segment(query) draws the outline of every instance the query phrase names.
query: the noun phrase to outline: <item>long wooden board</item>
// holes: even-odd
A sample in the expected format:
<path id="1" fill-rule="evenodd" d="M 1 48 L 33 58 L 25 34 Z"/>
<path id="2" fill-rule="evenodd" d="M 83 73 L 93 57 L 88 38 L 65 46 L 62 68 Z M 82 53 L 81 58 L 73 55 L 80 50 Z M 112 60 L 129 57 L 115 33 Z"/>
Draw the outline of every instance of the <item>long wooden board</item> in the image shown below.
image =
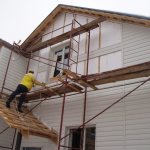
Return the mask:
<path id="1" fill-rule="evenodd" d="M 26 113 L 20 113 L 16 111 L 15 105 L 13 102 L 11 105 L 11 109 L 6 108 L 4 100 L 0 99 L 0 115 L 3 119 L 11 128 L 15 128 L 20 130 L 21 133 L 26 136 L 30 135 L 34 135 L 48 138 L 55 143 L 57 143 L 58 137 L 57 133 L 52 129 L 50 129 L 46 126 L 34 116 L 31 112 L 25 115 L 29 110 L 27 108 L 23 108 L 23 111 Z"/>
<path id="2" fill-rule="evenodd" d="M 28 52 L 34 52 L 47 47 L 50 46 L 51 46 L 58 43 L 68 39 L 70 38 L 70 35 L 73 37 L 88 31 L 89 30 L 90 30 L 94 29 L 98 27 L 98 23 L 99 23 L 105 20 L 105 18 L 103 17 L 101 17 L 97 19 L 80 27 L 76 28 L 75 28 L 71 31 L 69 31 L 58 36 L 43 42 L 35 45 L 25 50 Z"/>

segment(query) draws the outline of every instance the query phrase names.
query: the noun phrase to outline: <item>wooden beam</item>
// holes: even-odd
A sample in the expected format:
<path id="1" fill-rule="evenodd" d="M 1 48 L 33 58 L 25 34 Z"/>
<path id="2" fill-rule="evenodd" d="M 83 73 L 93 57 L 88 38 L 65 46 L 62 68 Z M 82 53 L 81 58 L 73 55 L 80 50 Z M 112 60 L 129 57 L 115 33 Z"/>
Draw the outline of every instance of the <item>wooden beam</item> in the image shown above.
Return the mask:
<path id="1" fill-rule="evenodd" d="M 99 89 L 98 88 L 91 84 L 85 81 L 85 79 L 83 79 L 75 73 L 69 70 L 66 69 L 62 71 L 67 75 L 72 77 L 72 79 L 76 81 L 80 84 L 85 87 L 89 87 L 95 90 Z M 70 77 L 70 79 L 71 79 L 71 78 Z"/>
<path id="2" fill-rule="evenodd" d="M 88 31 L 89 30 L 90 30 L 94 29 L 98 27 L 98 23 L 99 23 L 105 20 L 105 19 L 106 18 L 102 17 L 97 19 L 93 21 L 91 21 L 91 22 L 77 28 L 75 28 L 71 31 L 69 31 L 58 36 L 43 42 L 31 47 L 26 49 L 27 52 L 32 52 L 30 51 L 34 52 L 47 47 L 50 46 L 51 46 L 58 43 L 68 39 L 70 38 L 70 35 L 72 35 L 72 37 L 77 36 L 79 34 L 81 34 Z"/>
<path id="3" fill-rule="evenodd" d="M 57 143 L 58 138 L 58 134 L 52 129 L 50 129 L 46 126 L 34 116 L 31 112 L 27 114 L 26 114 L 29 110 L 27 108 L 23 108 L 24 113 L 21 113 L 23 114 L 17 112 L 15 106 L 16 108 L 15 103 L 12 103 L 10 109 L 6 108 L 4 100 L 0 99 L 0 117 L 3 118 L 7 125 L 8 125 L 12 128 L 14 128 L 18 129 L 22 132 L 27 136 L 32 135 L 41 136 L 39 137 L 44 137 L 48 138 L 55 143 Z"/>
<path id="4" fill-rule="evenodd" d="M 90 83 L 94 85 L 97 85 L 109 83 L 125 80 L 127 80 L 137 78 L 146 77 L 150 76 L 150 61 L 148 62 L 136 65 L 131 66 L 118 69 L 110 71 L 109 71 L 102 73 L 85 76 L 82 76 L 82 78 L 86 78 L 89 84 Z"/>
<path id="5" fill-rule="evenodd" d="M 33 93 L 28 93 L 26 99 L 27 100 L 33 100 L 43 98 L 49 97 L 56 96 L 59 94 L 59 95 L 64 94 L 64 91 L 66 91 L 66 93 L 75 92 L 75 89 L 81 92 L 83 89 L 79 86 L 75 84 L 71 83 L 70 83 L 68 88 L 68 85 L 66 89 L 65 90 L 65 85 L 56 87 L 54 88 L 50 88 L 54 90 L 53 91 L 57 92 L 58 93 L 51 92 L 47 89 L 43 89 L 35 92 Z M 72 86 L 74 87 L 74 89 L 69 87 Z"/>
<path id="6" fill-rule="evenodd" d="M 65 81 L 66 77 L 63 75 L 61 76 L 57 76 L 49 79 L 55 81 L 53 80 L 58 81 L 59 81 L 63 83 L 65 85 L 66 82 Z M 81 90 L 75 86 L 70 84 L 71 83 L 67 83 L 66 86 L 70 88 L 76 92 L 82 93 L 81 92 Z"/>

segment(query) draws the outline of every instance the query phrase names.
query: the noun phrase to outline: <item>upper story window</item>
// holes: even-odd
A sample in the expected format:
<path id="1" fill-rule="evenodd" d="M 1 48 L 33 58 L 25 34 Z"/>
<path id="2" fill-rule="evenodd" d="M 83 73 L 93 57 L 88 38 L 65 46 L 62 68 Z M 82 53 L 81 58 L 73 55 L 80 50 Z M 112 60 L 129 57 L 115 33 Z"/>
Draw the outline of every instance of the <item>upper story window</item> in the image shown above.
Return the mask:
<path id="1" fill-rule="evenodd" d="M 54 77 L 57 76 L 61 71 L 62 73 L 62 69 L 67 69 L 68 60 L 69 52 L 69 47 L 68 46 L 64 48 L 55 52 L 55 57 L 54 55 L 56 63 L 56 64 L 54 72 Z"/>

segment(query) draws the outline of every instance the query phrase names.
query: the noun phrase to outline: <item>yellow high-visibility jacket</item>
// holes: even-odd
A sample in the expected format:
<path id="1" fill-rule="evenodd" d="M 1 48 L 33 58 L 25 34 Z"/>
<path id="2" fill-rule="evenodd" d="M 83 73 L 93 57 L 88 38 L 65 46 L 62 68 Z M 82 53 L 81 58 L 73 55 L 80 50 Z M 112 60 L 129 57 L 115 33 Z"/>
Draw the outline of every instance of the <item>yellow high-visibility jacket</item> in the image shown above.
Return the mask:
<path id="1" fill-rule="evenodd" d="M 34 88 L 34 85 L 41 85 L 41 86 L 44 84 L 36 80 L 33 74 L 32 73 L 28 73 L 26 74 L 25 74 L 20 83 L 21 84 L 27 87 L 29 91 L 30 90 L 31 90 L 33 86 Z"/>

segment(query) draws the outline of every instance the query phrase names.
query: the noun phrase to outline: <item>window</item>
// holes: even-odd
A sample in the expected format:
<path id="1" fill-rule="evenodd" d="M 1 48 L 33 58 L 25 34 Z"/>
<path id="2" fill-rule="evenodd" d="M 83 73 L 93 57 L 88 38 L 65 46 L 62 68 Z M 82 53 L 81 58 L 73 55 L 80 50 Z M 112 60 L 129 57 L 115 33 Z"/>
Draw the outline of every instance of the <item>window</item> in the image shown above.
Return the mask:
<path id="1" fill-rule="evenodd" d="M 69 47 L 68 46 L 63 49 L 55 52 L 56 60 L 56 64 L 54 72 L 54 77 L 58 75 L 62 70 L 63 69 L 67 69 L 68 60 L 69 52 Z"/>
<path id="2" fill-rule="evenodd" d="M 41 148 L 37 147 L 23 147 L 23 150 L 43 150 Z"/>
<path id="3" fill-rule="evenodd" d="M 84 149 L 87 150 L 95 150 L 95 129 L 97 128 L 93 127 L 88 127 L 84 129 L 86 130 L 85 131 L 84 138 L 85 138 L 84 143 Z M 75 130 L 77 129 L 71 129 L 70 131 L 71 133 L 69 142 L 69 146 L 73 148 L 71 149 L 74 150 L 77 148 L 80 148 L 81 142 L 81 129 Z"/>
<path id="4" fill-rule="evenodd" d="M 122 35 L 122 28 L 121 24 L 117 23 L 109 22 L 110 21 L 105 21 L 101 23 L 101 46 L 102 48 L 108 46 L 121 42 L 122 38 L 121 39 Z"/>
<path id="5" fill-rule="evenodd" d="M 103 72 L 119 68 L 123 67 L 122 66 L 122 55 L 121 51 L 116 52 L 112 53 L 111 53 L 100 57 L 100 72 Z"/>

